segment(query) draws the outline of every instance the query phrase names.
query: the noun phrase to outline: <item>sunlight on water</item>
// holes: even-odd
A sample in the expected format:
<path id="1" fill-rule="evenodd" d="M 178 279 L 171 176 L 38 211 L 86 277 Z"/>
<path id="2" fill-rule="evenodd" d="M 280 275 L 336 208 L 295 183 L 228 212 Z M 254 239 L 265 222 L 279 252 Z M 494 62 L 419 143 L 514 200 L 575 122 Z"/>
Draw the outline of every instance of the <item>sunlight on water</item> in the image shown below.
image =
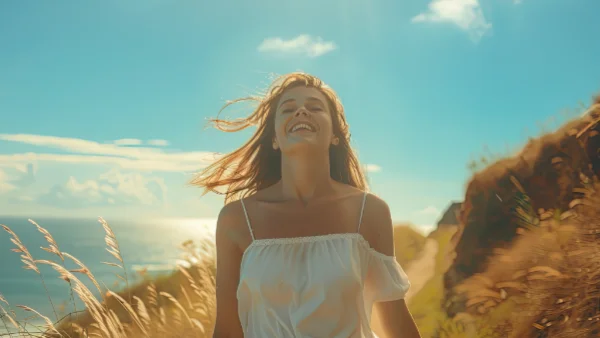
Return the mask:
<path id="1" fill-rule="evenodd" d="M 145 235 L 153 234 L 154 240 L 158 242 L 168 243 L 172 243 L 173 249 L 184 240 L 190 239 L 198 243 L 206 239 L 214 241 L 216 226 L 216 219 L 206 218 L 178 218 L 176 219 L 166 219 L 151 221 L 145 224 L 156 226 L 155 231 L 147 231 Z M 150 272 L 157 272 L 173 270 L 178 265 L 187 265 L 188 263 L 179 259 L 171 258 L 168 263 L 156 263 L 134 264 L 130 267 L 136 271 L 140 271 L 144 270 Z M 148 261 L 164 261 L 165 257 L 148 257 Z"/>
<path id="2" fill-rule="evenodd" d="M 174 269 L 177 265 L 185 263 L 171 254 L 172 250 L 177 248 L 181 243 L 187 240 L 192 240 L 197 243 L 206 240 L 214 242 L 216 219 L 206 218 L 179 218 L 175 219 L 159 219 L 141 223 L 144 229 L 144 238 L 136 238 L 139 244 L 144 243 L 154 246 L 153 255 L 145 250 L 140 252 L 145 258 L 140 257 L 135 260 L 145 262 L 142 264 L 134 264 L 130 267 L 136 271 L 145 270 L 151 272 L 167 271 Z M 133 236 L 127 234 L 126 238 L 131 241 Z M 131 229 L 132 232 L 137 231 L 137 224 L 135 230 Z"/>
<path id="3" fill-rule="evenodd" d="M 166 224 L 171 225 L 182 227 L 184 229 L 188 229 L 192 232 L 196 232 L 200 231 L 202 233 L 210 236 L 215 234 L 217 220 L 213 218 L 179 218 L 175 219 L 169 219 L 163 220 Z"/>

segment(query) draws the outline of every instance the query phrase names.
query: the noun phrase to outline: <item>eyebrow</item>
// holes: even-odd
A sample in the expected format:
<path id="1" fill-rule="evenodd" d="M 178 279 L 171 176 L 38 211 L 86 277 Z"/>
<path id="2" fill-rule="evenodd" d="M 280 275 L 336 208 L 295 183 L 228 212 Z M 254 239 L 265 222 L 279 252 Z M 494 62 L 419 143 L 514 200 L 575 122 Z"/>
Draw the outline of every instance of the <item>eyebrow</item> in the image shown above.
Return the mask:
<path id="1" fill-rule="evenodd" d="M 325 105 L 324 104 L 319 98 L 313 97 L 309 97 L 308 96 L 307 101 L 316 101 L 320 103 L 321 105 Z M 293 97 L 282 102 L 281 103 L 278 108 L 279 108 L 285 104 L 289 102 L 295 101 L 295 99 Z"/>

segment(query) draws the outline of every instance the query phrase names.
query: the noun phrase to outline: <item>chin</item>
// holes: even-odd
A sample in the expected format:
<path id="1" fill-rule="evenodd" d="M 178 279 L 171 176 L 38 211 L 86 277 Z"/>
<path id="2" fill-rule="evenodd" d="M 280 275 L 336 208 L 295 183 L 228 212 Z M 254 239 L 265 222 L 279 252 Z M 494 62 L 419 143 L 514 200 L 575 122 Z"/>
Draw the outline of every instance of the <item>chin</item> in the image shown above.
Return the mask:
<path id="1" fill-rule="evenodd" d="M 282 150 L 283 153 L 288 154 L 295 154 L 298 152 L 307 152 L 311 153 L 322 152 L 328 152 L 328 148 L 324 146 L 321 142 L 315 142 L 311 140 L 306 140 L 304 141 L 298 141 L 288 145 Z"/>

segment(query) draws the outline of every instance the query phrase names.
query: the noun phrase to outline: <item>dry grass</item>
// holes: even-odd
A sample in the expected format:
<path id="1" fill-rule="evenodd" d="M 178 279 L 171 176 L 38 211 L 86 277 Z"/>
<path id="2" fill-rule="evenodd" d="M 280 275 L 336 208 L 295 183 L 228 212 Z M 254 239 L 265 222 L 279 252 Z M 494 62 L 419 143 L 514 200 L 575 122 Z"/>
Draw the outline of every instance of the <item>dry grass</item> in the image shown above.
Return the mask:
<path id="1" fill-rule="evenodd" d="M 497 327 L 503 337 L 600 337 L 600 185 L 596 185 L 580 191 L 586 196 L 572 202 L 570 210 L 563 212 L 547 211 L 539 215 L 532 215 L 531 219 L 537 218 L 539 226 L 520 231 L 520 236 L 511 248 L 504 250 L 497 250 L 486 271 L 468 278 L 454 289 L 466 300 L 467 311 L 470 315 L 462 314 L 466 317 L 482 314 L 495 318 L 495 322 L 488 322 L 488 325 Z"/>
<path id="2" fill-rule="evenodd" d="M 599 323 L 600 301 L 600 249 L 598 233 L 600 229 L 600 198 L 597 192 L 600 173 L 600 96 L 589 109 L 589 114 L 570 121 L 556 131 L 531 140 L 517 156 L 498 160 L 474 175 L 469 182 L 461 216 L 460 240 L 456 247 L 456 258 L 445 277 L 446 301 L 444 305 L 447 315 L 454 317 L 440 325 L 438 337 L 600 337 Z"/>
<path id="3" fill-rule="evenodd" d="M 582 197 L 577 189 L 583 188 L 580 179 L 581 174 L 591 178 L 600 176 L 600 159 L 598 151 L 600 147 L 600 96 L 589 107 L 589 114 L 578 117 L 566 123 L 555 131 L 530 140 L 517 155 L 497 160 L 475 174 L 468 183 L 462 210 L 459 218 L 462 224 L 460 231 L 460 238 L 456 246 L 457 257 L 446 277 L 446 287 L 451 288 L 473 274 L 481 272 L 485 270 L 487 260 L 496 248 L 507 248 L 512 242 L 520 225 L 514 211 L 522 202 L 525 194 L 533 210 L 543 209 L 565 210 L 573 199 Z"/>
<path id="4" fill-rule="evenodd" d="M 48 245 L 44 250 L 55 256 L 57 260 L 35 259 L 21 240 L 8 226 L 1 225 L 10 236 L 15 247 L 13 251 L 20 253 L 25 268 L 35 271 L 45 286 L 40 266 L 45 265 L 52 267 L 57 273 L 59 278 L 69 284 L 75 315 L 59 318 L 49 296 L 55 318 L 51 319 L 24 304 L 14 306 L 35 315 L 31 317 L 19 318 L 11 305 L 0 294 L 0 324 L 7 333 L 0 335 L 4 337 L 97 337 L 110 338 L 133 337 L 158 337 L 162 338 L 177 337 L 212 337 L 212 324 L 214 320 L 214 292 L 215 288 L 214 245 L 207 241 L 198 246 L 189 240 L 182 244 L 183 260 L 188 263 L 186 267 L 179 266 L 177 271 L 170 275 L 151 281 L 147 280 L 129 288 L 129 281 L 116 236 L 107 222 L 100 218 L 100 222 L 105 231 L 107 250 L 117 262 L 104 262 L 119 271 L 116 275 L 128 285 L 123 292 L 116 292 L 101 286 L 101 281 L 96 280 L 93 274 L 83 263 L 69 253 L 61 252 L 58 245 L 49 232 L 36 223 L 31 221 L 44 236 Z M 85 310 L 76 311 L 75 296 L 85 304 Z M 79 268 L 69 270 L 65 266 L 65 260 L 70 260 Z M 34 322 L 40 322 L 40 318 L 44 325 L 30 329 Z M 91 281 L 94 291 L 87 287 L 85 280 Z M 97 291 L 101 295 L 99 299 L 93 294 Z"/>
<path id="5" fill-rule="evenodd" d="M 473 275 L 455 287 L 453 291 L 466 304 L 466 310 L 449 319 L 440 304 L 442 287 L 430 285 L 415 297 L 413 304 L 409 304 L 424 337 L 447 338 L 590 338 L 600 336 L 600 185 L 596 184 L 581 190 L 584 197 L 571 202 L 569 211 L 546 211 L 541 214 L 531 214 L 527 219 L 532 223 L 522 228 L 518 237 L 510 248 L 496 250 L 484 272 Z M 435 277 L 429 283 L 436 283 Z"/>

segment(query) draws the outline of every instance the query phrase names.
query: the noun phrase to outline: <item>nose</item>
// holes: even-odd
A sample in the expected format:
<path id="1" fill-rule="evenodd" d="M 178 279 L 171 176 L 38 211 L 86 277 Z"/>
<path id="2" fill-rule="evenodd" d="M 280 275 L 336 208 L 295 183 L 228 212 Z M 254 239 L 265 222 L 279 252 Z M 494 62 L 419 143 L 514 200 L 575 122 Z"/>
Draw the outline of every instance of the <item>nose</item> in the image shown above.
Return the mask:
<path id="1" fill-rule="evenodd" d="M 308 112 L 304 106 L 301 107 L 296 111 L 295 116 L 298 117 L 304 115 L 304 116 L 308 116 Z"/>

